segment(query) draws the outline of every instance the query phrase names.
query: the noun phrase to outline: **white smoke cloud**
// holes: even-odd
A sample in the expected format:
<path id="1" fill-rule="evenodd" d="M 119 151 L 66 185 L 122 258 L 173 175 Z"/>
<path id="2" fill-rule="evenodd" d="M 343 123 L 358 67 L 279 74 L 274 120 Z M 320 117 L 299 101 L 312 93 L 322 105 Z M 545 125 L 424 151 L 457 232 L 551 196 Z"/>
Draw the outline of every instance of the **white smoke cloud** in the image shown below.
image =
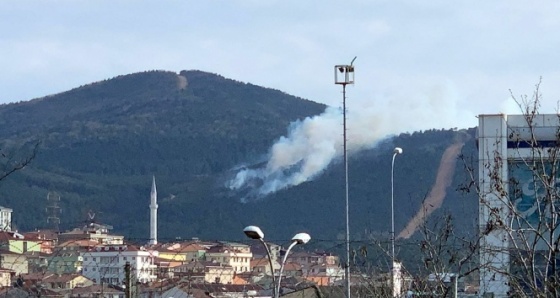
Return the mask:
<path id="1" fill-rule="evenodd" d="M 309 181 L 320 175 L 331 163 L 343 155 L 342 109 L 329 107 L 322 114 L 291 123 L 287 135 L 280 138 L 271 147 L 266 165 L 254 168 L 245 168 L 238 171 L 235 177 L 228 182 L 227 186 L 233 190 L 245 190 L 250 197 L 261 197 L 279 190 Z M 466 123 L 476 124 L 476 118 L 471 114 L 462 110 L 457 106 L 458 97 L 450 85 L 429 88 L 419 96 L 394 96 L 388 100 L 375 100 L 375 104 L 368 102 L 347 102 L 347 148 L 349 154 L 375 146 L 386 137 L 403 132 L 409 132 L 435 128 L 447 128 L 460 127 Z"/>

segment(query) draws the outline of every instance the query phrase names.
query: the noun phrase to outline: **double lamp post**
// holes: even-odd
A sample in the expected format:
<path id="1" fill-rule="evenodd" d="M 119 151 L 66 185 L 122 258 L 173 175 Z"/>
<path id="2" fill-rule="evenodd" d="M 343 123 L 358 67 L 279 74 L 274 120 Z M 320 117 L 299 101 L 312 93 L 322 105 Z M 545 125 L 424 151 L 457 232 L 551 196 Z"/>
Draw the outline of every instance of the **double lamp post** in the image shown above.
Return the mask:
<path id="1" fill-rule="evenodd" d="M 289 253 L 293 247 L 299 244 L 306 244 L 311 238 L 309 234 L 305 233 L 299 233 L 293 236 L 291 240 L 291 243 L 284 255 L 281 265 L 279 273 L 278 280 L 276 279 L 272 257 L 269 245 L 264 241 L 264 234 L 260 228 L 256 226 L 246 226 L 243 231 L 247 237 L 258 240 L 262 243 L 265 248 L 269 262 L 270 267 L 272 272 L 273 292 L 273 297 L 278 298 L 280 292 L 282 273 L 283 275 L 283 269 Z"/>

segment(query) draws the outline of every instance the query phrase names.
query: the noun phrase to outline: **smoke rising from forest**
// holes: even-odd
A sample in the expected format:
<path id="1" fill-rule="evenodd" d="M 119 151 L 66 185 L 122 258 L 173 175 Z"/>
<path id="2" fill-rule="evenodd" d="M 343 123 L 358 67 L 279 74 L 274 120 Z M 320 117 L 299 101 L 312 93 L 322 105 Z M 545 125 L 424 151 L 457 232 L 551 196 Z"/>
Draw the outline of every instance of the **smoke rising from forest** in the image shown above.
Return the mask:
<path id="1" fill-rule="evenodd" d="M 285 136 L 280 137 L 270 148 L 267 161 L 264 165 L 253 167 L 245 167 L 237 170 L 235 177 L 226 183 L 230 189 L 246 192 L 246 198 L 259 198 L 274 192 L 312 180 L 320 175 L 332 162 L 340 160 L 343 155 L 342 109 L 329 107 L 322 114 L 291 123 Z M 430 129 L 451 128 L 459 126 L 464 123 L 472 123 L 475 115 L 462 111 L 457 105 L 457 97 L 450 87 L 438 87 L 430 90 L 419 96 L 394 98 L 393 100 L 374 100 L 365 103 L 347 101 L 347 147 L 349 155 L 364 149 L 374 148 L 381 140 L 396 134 Z"/>

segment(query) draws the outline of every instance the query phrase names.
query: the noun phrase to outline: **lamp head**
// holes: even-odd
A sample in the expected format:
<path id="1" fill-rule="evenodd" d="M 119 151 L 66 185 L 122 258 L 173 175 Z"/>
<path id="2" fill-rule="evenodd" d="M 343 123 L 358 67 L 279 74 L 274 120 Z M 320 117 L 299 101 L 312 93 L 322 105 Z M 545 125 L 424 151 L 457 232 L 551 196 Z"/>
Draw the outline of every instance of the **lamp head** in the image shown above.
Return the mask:
<path id="1" fill-rule="evenodd" d="M 403 151 L 402 148 L 398 147 L 395 147 L 393 152 L 396 154 L 402 154 Z"/>
<path id="2" fill-rule="evenodd" d="M 248 238 L 259 240 L 257 239 L 262 239 L 264 238 L 264 234 L 260 228 L 256 226 L 248 226 L 243 229 L 243 231 Z"/>
<path id="3" fill-rule="evenodd" d="M 309 242 L 311 238 L 309 234 L 305 233 L 299 233 L 295 235 L 294 235 L 292 239 L 292 241 L 297 243 L 298 244 L 305 244 Z"/>

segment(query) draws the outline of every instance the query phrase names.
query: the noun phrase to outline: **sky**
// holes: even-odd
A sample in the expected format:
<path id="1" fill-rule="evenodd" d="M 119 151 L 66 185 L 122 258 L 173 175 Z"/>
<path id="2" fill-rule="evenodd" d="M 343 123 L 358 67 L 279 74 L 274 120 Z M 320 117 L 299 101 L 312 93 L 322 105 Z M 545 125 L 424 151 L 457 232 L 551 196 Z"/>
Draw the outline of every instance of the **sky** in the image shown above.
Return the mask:
<path id="1" fill-rule="evenodd" d="M 349 63 L 355 57 L 355 84 L 347 87 L 347 107 L 349 111 L 368 110 L 397 112 L 412 109 L 432 120 L 428 125 L 436 128 L 477 126 L 476 114 L 519 113 L 510 93 L 521 99 L 523 95 L 532 96 L 538 81 L 543 98 L 541 113 L 555 113 L 560 99 L 560 2 L 546 0 L 535 2 L 517 0 L 475 1 L 412 0 L 408 1 L 389 0 L 301 1 L 250 0 L 202 1 L 179 0 L 159 1 L 77 0 L 37 1 L 2 1 L 0 8 L 0 103 L 24 101 L 65 91 L 86 84 L 122 75 L 149 70 L 181 71 L 195 69 L 219 74 L 228 78 L 276 89 L 307 99 L 339 108 L 342 100 L 341 85 L 334 85 L 334 65 Z M 400 121 L 413 121 L 415 117 L 409 115 Z M 444 121 L 433 114 L 450 116 Z M 402 129 L 415 129 L 413 124 Z"/>

